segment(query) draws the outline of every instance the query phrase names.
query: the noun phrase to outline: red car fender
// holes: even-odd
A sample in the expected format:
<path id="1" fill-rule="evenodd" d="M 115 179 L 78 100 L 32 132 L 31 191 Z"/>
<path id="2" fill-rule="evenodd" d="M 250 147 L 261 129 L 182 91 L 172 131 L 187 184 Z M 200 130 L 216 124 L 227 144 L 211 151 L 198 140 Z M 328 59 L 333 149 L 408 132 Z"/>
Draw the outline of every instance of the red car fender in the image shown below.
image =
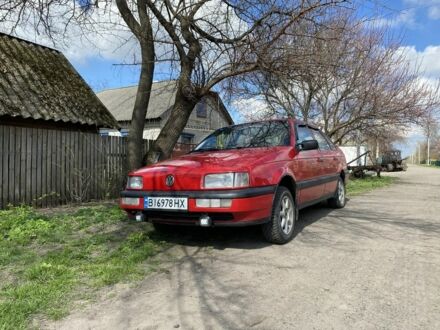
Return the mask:
<path id="1" fill-rule="evenodd" d="M 281 182 L 287 179 L 292 182 L 295 187 L 296 185 L 296 179 L 294 174 L 288 167 L 284 166 L 280 167 L 280 171 L 274 171 L 273 182 L 278 186 L 276 187 L 280 186 Z M 297 200 L 298 195 L 296 189 L 294 190 L 296 191 L 291 191 L 292 194 L 295 199 L 295 203 Z M 274 199 L 275 195 L 275 193 L 273 197 Z"/>

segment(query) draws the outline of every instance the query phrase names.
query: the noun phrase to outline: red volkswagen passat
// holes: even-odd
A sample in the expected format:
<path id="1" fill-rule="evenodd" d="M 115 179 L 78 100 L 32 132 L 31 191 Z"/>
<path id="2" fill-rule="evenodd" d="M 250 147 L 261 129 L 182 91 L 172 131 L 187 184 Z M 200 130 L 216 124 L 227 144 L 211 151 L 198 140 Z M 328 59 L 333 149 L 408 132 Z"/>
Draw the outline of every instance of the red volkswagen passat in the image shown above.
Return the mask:
<path id="1" fill-rule="evenodd" d="M 340 208 L 345 206 L 346 161 L 343 153 L 316 126 L 288 119 L 249 123 L 222 128 L 217 130 L 206 138 L 189 154 L 130 172 L 126 190 L 121 193 L 121 207 L 133 218 L 139 221 L 151 221 L 156 228 L 162 229 L 166 226 L 179 224 L 205 226 L 233 226 L 262 225 L 263 233 L 268 241 L 281 244 L 288 242 L 293 236 L 295 223 L 300 209 L 327 199 L 331 207 Z"/>

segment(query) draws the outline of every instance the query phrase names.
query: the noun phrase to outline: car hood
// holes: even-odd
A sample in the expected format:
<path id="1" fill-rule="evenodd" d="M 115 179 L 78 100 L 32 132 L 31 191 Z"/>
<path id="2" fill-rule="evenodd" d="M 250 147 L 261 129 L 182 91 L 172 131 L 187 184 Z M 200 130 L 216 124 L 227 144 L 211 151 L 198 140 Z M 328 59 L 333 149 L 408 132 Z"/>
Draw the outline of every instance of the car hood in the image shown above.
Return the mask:
<path id="1" fill-rule="evenodd" d="M 144 177 L 144 190 L 197 190 L 201 189 L 203 179 L 204 175 L 210 173 L 233 172 L 250 172 L 255 165 L 267 162 L 277 161 L 278 159 L 286 157 L 285 153 L 286 147 L 274 147 L 270 148 L 256 148 L 236 149 L 217 151 L 195 152 L 170 160 L 165 161 L 133 171 L 130 175 L 136 175 Z M 165 180 L 168 175 L 172 175 L 176 178 L 173 187 L 166 186 Z"/>

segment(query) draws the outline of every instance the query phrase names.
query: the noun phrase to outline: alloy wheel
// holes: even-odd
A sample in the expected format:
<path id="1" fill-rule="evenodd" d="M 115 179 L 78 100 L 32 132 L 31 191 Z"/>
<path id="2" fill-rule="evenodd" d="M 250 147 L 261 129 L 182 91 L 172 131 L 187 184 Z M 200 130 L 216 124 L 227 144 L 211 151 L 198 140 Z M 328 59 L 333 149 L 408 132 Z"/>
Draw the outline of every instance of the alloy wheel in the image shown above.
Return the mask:
<path id="1" fill-rule="evenodd" d="M 338 183 L 338 196 L 340 204 L 343 205 L 345 202 L 345 189 L 343 184 L 340 180 Z"/>
<path id="2" fill-rule="evenodd" d="M 294 221 L 294 209 L 291 201 L 289 197 L 287 196 L 283 196 L 280 208 L 281 228 L 284 233 L 284 234 L 289 235 L 293 227 Z"/>

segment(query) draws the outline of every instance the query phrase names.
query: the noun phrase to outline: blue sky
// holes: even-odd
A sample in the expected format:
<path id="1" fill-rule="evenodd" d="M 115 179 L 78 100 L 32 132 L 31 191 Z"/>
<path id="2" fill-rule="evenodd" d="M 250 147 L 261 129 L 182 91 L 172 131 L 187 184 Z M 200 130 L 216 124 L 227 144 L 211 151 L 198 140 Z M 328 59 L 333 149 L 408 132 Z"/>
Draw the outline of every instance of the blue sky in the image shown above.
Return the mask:
<path id="1" fill-rule="evenodd" d="M 422 1 L 416 0 L 396 0 L 383 2 L 386 9 L 383 17 L 396 32 L 396 34 L 402 35 L 402 45 L 408 47 L 408 55 L 416 61 L 421 64 L 424 76 L 434 82 L 440 78 L 440 0 L 426 0 Z M 423 135 L 416 129 L 408 137 L 405 142 L 396 144 L 397 148 L 402 149 L 404 155 L 407 156 L 414 152 L 418 141 L 424 140 Z"/>
<path id="2" fill-rule="evenodd" d="M 391 1 L 382 1 L 383 11 L 379 12 L 380 17 L 390 22 L 391 27 L 400 33 L 401 31 L 403 38 L 403 44 L 413 46 L 419 51 L 423 51 L 427 46 L 434 45 L 440 45 L 440 36 L 438 33 L 440 26 L 440 0 L 427 0 L 423 1 L 415 0 L 395 0 Z"/>
<path id="3" fill-rule="evenodd" d="M 380 3 L 380 5 L 374 9 L 380 20 L 389 25 L 395 31 L 396 35 L 402 36 L 402 45 L 412 47 L 413 56 L 420 60 L 425 59 L 428 63 L 423 67 L 427 76 L 436 78 L 440 77 L 440 4 L 440 0 L 427 0 L 423 1 L 413 0 L 394 0 L 390 1 L 374 1 L 374 3 Z M 138 68 L 131 66 L 125 66 L 117 65 L 126 60 L 119 54 L 111 59 L 108 52 L 102 56 L 89 51 L 84 58 L 80 53 L 70 57 L 74 66 L 92 87 L 96 92 L 104 89 L 137 84 L 138 75 Z M 155 80 L 166 79 L 167 75 L 159 69 L 156 74 Z M 366 11 L 370 11 L 376 5 L 368 4 Z M 437 62 L 435 67 L 431 68 L 432 61 Z"/>

